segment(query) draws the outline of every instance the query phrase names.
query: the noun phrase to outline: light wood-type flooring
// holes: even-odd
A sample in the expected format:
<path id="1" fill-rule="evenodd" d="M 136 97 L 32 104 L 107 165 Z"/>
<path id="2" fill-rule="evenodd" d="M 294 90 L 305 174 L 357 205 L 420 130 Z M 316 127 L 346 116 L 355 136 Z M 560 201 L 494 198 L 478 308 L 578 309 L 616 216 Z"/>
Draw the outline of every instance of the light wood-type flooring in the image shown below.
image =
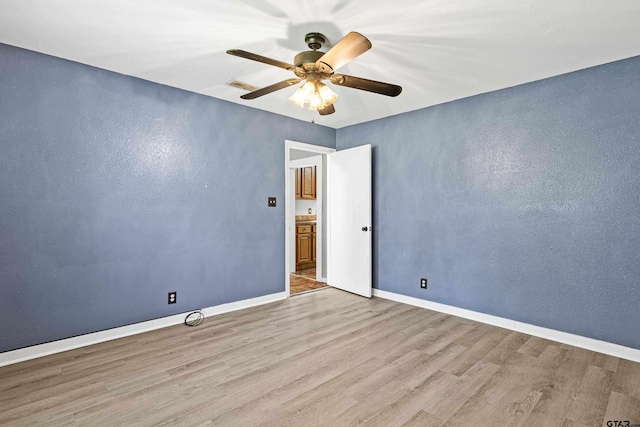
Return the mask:
<path id="1" fill-rule="evenodd" d="M 290 275 L 290 294 L 297 294 L 302 292 L 306 292 L 312 290 L 321 289 L 329 286 L 325 283 L 315 281 L 316 275 L 316 269 L 314 268 L 298 271 Z"/>
<path id="2" fill-rule="evenodd" d="M 631 424 L 640 423 L 640 364 L 415 307 L 378 298 L 366 299 L 331 288 L 321 292 L 312 292 L 267 305 L 208 318 L 195 328 L 179 325 L 0 368 L 0 425 L 85 426 L 326 426 L 360 425 L 391 426 L 604 426 L 608 420 L 629 420 Z"/>

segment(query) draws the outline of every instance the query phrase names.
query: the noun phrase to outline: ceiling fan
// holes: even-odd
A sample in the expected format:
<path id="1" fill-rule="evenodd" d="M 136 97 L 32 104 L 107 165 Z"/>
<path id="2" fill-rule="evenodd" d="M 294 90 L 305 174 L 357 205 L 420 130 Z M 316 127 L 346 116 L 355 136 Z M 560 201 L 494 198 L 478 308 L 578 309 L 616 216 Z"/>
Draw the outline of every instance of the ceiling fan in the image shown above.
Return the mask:
<path id="1" fill-rule="evenodd" d="M 319 33 L 308 33 L 305 37 L 305 42 L 312 50 L 299 53 L 294 57 L 294 65 L 242 50 L 227 50 L 228 54 L 264 63 L 292 71 L 297 76 L 251 92 L 241 96 L 242 99 L 252 99 L 304 82 L 289 100 L 303 108 L 307 103 L 309 109 L 318 111 L 320 115 L 328 115 L 336 112 L 333 104 L 338 96 L 322 81 L 327 80 L 334 84 L 394 97 L 401 93 L 402 87 L 396 85 L 340 74 L 333 74 L 337 69 L 354 59 L 371 48 L 372 44 L 367 38 L 356 32 L 350 32 L 326 53 L 318 51 L 326 42 L 326 37 Z"/>

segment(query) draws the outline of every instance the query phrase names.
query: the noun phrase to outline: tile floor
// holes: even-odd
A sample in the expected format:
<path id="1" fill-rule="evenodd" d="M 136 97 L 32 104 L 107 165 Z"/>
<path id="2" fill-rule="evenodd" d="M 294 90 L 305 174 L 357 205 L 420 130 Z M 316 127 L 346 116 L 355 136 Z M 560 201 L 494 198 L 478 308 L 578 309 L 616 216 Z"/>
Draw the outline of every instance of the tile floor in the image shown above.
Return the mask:
<path id="1" fill-rule="evenodd" d="M 316 270 L 317 269 L 313 268 L 294 272 L 290 276 L 290 294 L 292 295 L 300 293 L 323 288 L 327 287 L 327 283 L 317 282 L 315 281 L 316 275 Z"/>

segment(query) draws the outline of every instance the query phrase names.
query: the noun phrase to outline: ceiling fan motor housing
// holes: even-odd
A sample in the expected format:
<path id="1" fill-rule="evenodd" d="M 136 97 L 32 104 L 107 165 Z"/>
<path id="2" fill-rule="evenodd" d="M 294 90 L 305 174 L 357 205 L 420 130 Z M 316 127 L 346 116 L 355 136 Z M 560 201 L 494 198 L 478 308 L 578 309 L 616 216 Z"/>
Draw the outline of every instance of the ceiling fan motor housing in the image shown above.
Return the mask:
<path id="1" fill-rule="evenodd" d="M 305 41 L 309 47 L 314 50 L 302 52 L 296 55 L 294 59 L 294 64 L 297 68 L 293 71 L 299 78 L 310 80 L 320 80 L 328 77 L 332 73 L 321 73 L 319 68 L 316 62 L 326 53 L 316 50 L 323 46 L 326 41 L 326 37 L 319 33 L 313 32 L 307 34 L 305 37 Z"/>
<path id="2" fill-rule="evenodd" d="M 326 42 L 326 37 L 320 33 L 312 32 L 305 35 L 305 42 L 311 50 L 315 50 L 320 49 Z"/>
<path id="3" fill-rule="evenodd" d="M 319 58 L 321 58 L 324 54 L 324 52 L 314 51 L 306 51 L 300 53 L 295 56 L 294 61 L 294 65 L 297 67 L 302 67 L 307 68 L 309 67 L 304 67 L 306 64 L 315 66 L 315 64 Z"/>

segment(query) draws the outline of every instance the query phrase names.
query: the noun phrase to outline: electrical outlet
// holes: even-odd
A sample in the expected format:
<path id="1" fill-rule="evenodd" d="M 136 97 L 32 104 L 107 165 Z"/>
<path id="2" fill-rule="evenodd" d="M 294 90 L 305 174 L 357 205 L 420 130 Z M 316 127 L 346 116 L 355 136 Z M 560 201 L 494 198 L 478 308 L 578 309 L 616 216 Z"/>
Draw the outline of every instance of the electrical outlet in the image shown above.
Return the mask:
<path id="1" fill-rule="evenodd" d="M 276 207 L 276 197 L 268 197 L 268 207 Z"/>
<path id="2" fill-rule="evenodd" d="M 421 280 L 420 284 L 421 288 L 426 289 L 427 289 L 427 278 L 421 278 Z"/>
<path id="3" fill-rule="evenodd" d="M 177 301 L 177 292 L 175 291 L 170 291 L 172 292 L 168 292 L 168 304 L 175 304 Z"/>

